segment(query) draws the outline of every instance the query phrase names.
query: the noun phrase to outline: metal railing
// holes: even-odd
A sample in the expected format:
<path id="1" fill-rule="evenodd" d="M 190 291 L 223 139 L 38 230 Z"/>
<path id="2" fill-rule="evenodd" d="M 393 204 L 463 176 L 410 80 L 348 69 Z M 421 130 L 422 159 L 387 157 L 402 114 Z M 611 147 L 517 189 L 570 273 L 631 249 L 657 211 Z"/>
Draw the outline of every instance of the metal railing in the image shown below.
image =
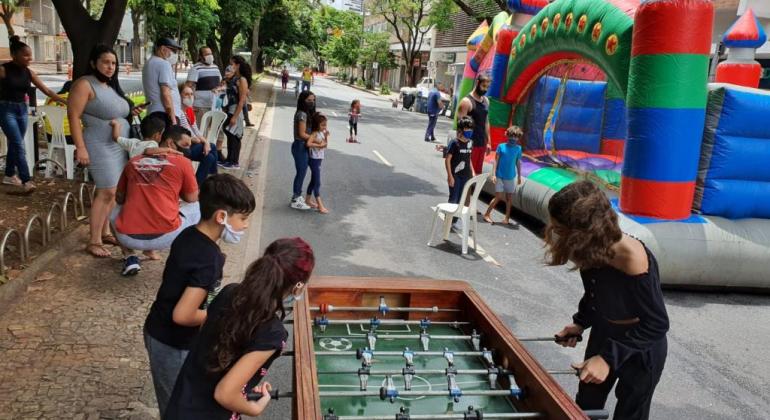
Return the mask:
<path id="1" fill-rule="evenodd" d="M 37 214 L 33 214 L 27 222 L 24 230 L 21 234 L 18 230 L 11 228 L 7 229 L 0 241 L 0 275 L 5 275 L 6 271 L 5 260 L 5 255 L 12 237 L 16 239 L 18 250 L 17 254 L 21 263 L 29 261 L 32 257 L 30 236 L 35 225 L 39 227 L 40 232 L 39 241 L 43 248 L 52 242 L 54 229 L 62 234 L 71 221 L 81 221 L 87 219 L 86 208 L 86 197 L 89 209 L 92 203 L 95 189 L 89 185 L 84 183 L 80 185 L 79 192 L 77 197 L 71 192 L 67 192 L 60 202 L 53 202 L 45 218 L 43 218 Z"/>

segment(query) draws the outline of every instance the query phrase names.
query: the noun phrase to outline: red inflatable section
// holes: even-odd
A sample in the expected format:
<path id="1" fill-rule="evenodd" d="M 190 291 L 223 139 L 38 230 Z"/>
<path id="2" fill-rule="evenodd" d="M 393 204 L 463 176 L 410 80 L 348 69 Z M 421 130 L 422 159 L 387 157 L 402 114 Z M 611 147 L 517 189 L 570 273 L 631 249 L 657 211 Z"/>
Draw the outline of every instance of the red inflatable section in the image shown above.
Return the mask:
<path id="1" fill-rule="evenodd" d="M 624 150 L 625 140 L 621 139 L 601 139 L 601 154 L 610 159 L 615 160 L 619 160 L 623 159 L 624 154 Z"/>
<path id="2" fill-rule="evenodd" d="M 735 63 L 723 62 L 718 65 L 716 73 L 715 81 L 719 83 L 727 83 L 754 88 L 759 88 L 760 79 L 762 74 L 762 66 L 758 63 Z"/>
<path id="3" fill-rule="evenodd" d="M 645 4 L 643 9 L 645 13 L 637 13 L 633 30 L 633 37 L 632 56 L 652 54 L 710 54 L 711 48 L 711 38 L 691 29 L 695 27 L 704 28 L 711 28 L 713 24 L 713 6 L 711 2 L 703 0 L 699 1 L 674 2 L 664 0 Z M 688 24 L 682 24 L 683 20 L 687 20 Z"/>
<path id="4" fill-rule="evenodd" d="M 621 186 L 620 208 L 623 212 L 657 218 L 674 220 L 690 218 L 692 202 L 695 190 L 695 182 L 674 182 L 650 181 L 625 177 L 621 177 Z"/>

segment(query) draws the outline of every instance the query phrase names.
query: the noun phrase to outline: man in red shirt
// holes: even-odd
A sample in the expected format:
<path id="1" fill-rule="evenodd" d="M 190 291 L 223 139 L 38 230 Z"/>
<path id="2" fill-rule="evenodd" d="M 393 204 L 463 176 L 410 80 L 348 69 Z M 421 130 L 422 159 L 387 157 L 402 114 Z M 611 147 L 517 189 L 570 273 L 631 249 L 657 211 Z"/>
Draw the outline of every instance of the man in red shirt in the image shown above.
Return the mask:
<path id="1" fill-rule="evenodd" d="M 180 155 L 137 156 L 131 159 L 124 169 L 117 186 L 116 200 L 118 204 L 112 212 L 110 219 L 116 237 L 121 244 L 124 257 L 123 276 L 136 275 L 141 269 L 138 256 L 134 255 L 134 250 L 142 250 L 151 259 L 159 259 L 155 251 L 168 248 L 179 233 L 187 227 L 198 223 L 200 216 L 198 200 L 198 187 L 190 160 Z M 170 126 L 164 131 L 160 145 L 176 150 L 189 148 L 191 143 L 191 132 L 180 126 Z M 180 206 L 180 199 L 184 202 Z"/>

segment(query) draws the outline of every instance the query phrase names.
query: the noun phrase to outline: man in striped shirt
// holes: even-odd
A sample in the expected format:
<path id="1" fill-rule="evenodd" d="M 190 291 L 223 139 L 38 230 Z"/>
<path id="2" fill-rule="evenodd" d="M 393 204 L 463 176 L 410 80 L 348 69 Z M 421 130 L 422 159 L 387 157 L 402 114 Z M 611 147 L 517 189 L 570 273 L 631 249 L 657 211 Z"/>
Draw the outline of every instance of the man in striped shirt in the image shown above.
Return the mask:
<path id="1" fill-rule="evenodd" d="M 194 90 L 194 108 L 196 117 L 196 121 L 201 121 L 202 115 L 206 112 L 212 109 L 212 104 L 215 103 L 216 91 L 220 87 L 222 79 L 220 71 L 216 64 L 214 64 L 214 58 L 211 50 L 208 46 L 204 46 L 199 49 L 199 61 L 195 63 L 188 73 L 188 76 L 186 84 Z"/>

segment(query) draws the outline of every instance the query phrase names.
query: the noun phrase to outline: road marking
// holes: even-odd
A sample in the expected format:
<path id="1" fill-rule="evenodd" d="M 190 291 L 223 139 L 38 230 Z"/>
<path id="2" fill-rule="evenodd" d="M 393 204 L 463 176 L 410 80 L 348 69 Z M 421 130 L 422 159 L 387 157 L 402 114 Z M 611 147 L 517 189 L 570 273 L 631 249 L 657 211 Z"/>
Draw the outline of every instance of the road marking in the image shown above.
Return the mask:
<path id="1" fill-rule="evenodd" d="M 390 167 L 394 166 L 383 157 L 378 151 L 374 150 L 373 149 L 373 153 L 387 166 Z"/>
<path id="2" fill-rule="evenodd" d="M 338 115 L 335 111 L 332 111 L 332 115 L 335 117 L 339 116 Z"/>

